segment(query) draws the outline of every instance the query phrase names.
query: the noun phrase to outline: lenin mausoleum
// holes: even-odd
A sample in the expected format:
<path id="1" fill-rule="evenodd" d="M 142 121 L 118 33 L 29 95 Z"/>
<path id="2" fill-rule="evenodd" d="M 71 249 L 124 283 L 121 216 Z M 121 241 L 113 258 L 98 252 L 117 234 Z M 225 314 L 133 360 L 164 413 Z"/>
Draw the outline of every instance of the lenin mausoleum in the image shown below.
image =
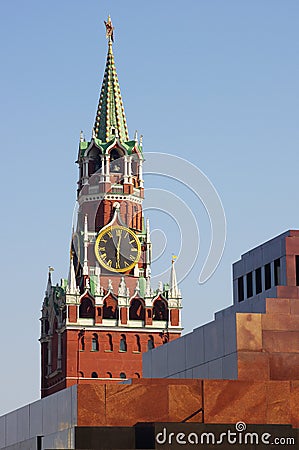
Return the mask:
<path id="1" fill-rule="evenodd" d="M 69 276 L 58 285 L 53 285 L 50 270 L 41 312 L 41 399 L 0 417 L 0 449 L 19 450 L 82 449 L 157 449 L 200 448 L 239 449 L 290 448 L 299 449 L 299 231 L 290 230 L 247 252 L 233 266 L 233 305 L 215 314 L 214 320 L 183 336 L 181 320 L 182 298 L 177 282 L 174 260 L 172 264 L 169 283 L 151 286 L 151 261 L 152 247 L 149 221 L 144 217 L 142 208 L 144 195 L 142 136 L 130 139 L 113 54 L 113 27 L 110 17 L 105 24 L 108 43 L 108 53 L 95 121 L 89 142 L 81 132 L 77 161 L 79 172 L 77 191 L 77 220 L 73 230 L 70 257 Z"/>

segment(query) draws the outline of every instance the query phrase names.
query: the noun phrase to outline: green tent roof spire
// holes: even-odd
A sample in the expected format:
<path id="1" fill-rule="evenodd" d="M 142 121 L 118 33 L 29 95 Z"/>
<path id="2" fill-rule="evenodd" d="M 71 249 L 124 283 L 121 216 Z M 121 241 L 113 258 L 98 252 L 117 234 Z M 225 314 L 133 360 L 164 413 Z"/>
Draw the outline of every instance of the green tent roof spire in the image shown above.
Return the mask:
<path id="1" fill-rule="evenodd" d="M 114 60 L 112 45 L 114 38 L 113 34 L 114 28 L 112 24 L 110 16 L 109 15 L 107 22 L 105 20 L 106 32 L 106 37 L 108 40 L 108 51 L 105 71 L 101 91 L 94 127 L 94 135 L 103 142 L 107 142 L 117 135 L 121 141 L 129 141 L 128 131 L 124 109 Z"/>

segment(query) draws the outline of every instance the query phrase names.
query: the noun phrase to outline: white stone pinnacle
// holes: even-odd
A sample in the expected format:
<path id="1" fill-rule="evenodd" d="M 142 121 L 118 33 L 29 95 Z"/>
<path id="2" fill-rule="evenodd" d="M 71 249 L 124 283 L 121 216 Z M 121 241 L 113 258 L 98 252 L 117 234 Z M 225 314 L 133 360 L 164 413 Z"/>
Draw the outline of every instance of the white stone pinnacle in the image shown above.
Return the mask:
<path id="1" fill-rule="evenodd" d="M 73 256 L 71 256 L 70 261 L 69 277 L 68 282 L 69 293 L 73 295 L 75 295 L 77 290 L 76 282 L 75 269 L 74 270 Z"/>
<path id="2" fill-rule="evenodd" d="M 175 263 L 172 259 L 171 271 L 170 275 L 169 290 L 169 298 L 178 298 L 180 295 L 177 283 L 177 280 L 175 268 Z"/>

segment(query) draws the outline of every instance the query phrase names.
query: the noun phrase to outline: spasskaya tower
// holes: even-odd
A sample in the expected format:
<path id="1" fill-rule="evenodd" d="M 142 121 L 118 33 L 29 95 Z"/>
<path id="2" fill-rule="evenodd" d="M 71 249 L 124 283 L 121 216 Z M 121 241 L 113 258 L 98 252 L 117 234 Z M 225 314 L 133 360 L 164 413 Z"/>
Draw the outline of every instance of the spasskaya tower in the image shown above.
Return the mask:
<path id="1" fill-rule="evenodd" d="M 125 379 L 142 376 L 142 353 L 179 337 L 181 333 L 181 295 L 177 285 L 174 262 L 172 262 L 170 282 L 155 289 L 151 285 L 151 245 L 149 221 L 144 218 L 142 208 L 144 193 L 142 169 L 143 163 L 142 136 L 139 140 L 137 134 L 130 141 L 113 53 L 113 26 L 110 18 L 105 22 L 108 51 L 106 64 L 95 121 L 90 141 L 86 141 L 81 131 L 78 156 L 79 176 L 77 195 L 77 222 L 73 230 L 70 257 L 69 279 L 62 279 L 60 285 L 53 286 L 49 268 L 48 283 L 42 308 L 41 327 L 41 396 L 46 396 L 77 383 L 104 383 L 119 382 Z"/>

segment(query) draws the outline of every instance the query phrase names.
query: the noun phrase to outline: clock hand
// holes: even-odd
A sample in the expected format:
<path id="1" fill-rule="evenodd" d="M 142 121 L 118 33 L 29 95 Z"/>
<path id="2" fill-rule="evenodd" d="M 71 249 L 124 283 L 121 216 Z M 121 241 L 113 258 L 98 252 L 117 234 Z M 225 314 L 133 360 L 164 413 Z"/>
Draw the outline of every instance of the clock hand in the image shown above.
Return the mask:
<path id="1" fill-rule="evenodd" d="M 121 236 L 119 236 L 117 247 L 117 250 L 116 261 L 119 267 L 120 261 L 120 248 Z"/>

